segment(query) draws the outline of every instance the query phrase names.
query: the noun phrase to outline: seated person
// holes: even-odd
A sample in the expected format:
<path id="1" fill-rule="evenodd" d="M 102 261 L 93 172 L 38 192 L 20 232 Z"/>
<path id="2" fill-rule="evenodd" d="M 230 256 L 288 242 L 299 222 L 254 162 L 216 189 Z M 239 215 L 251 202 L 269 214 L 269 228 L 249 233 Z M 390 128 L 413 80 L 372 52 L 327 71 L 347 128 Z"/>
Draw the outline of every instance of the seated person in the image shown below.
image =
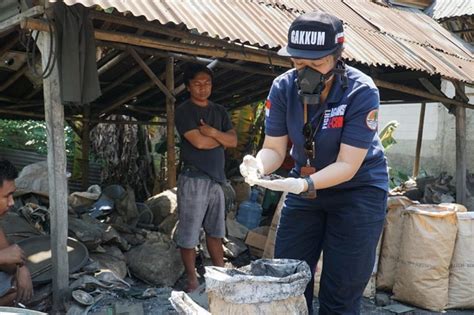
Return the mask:
<path id="1" fill-rule="evenodd" d="M 26 259 L 25 254 L 21 248 L 16 244 L 10 245 L 4 232 L 0 228 L 0 306 L 10 306 L 20 302 L 25 303 L 29 301 L 33 294 L 33 290 L 31 278 L 29 270 L 25 265 Z M 0 218 L 14 205 L 13 194 L 16 189 L 14 181 L 18 174 L 14 166 L 8 161 L 0 158 Z"/>

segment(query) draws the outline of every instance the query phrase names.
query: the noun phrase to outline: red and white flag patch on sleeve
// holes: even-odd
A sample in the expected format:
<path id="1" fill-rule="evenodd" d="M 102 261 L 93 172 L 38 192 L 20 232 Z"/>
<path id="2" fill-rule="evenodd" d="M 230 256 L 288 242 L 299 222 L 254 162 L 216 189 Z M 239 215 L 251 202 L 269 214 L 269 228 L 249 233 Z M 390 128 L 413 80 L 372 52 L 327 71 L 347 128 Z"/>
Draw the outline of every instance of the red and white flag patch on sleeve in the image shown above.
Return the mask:
<path id="1" fill-rule="evenodd" d="M 267 118 L 270 114 L 271 102 L 268 98 L 265 103 L 265 115 Z"/>

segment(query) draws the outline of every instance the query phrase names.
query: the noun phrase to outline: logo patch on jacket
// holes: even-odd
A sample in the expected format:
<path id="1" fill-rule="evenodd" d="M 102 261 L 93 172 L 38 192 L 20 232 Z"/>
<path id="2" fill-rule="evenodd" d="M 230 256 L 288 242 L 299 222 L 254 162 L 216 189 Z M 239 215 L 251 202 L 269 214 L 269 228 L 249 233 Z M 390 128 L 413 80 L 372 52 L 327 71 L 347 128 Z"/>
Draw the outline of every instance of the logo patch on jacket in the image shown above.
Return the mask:
<path id="1" fill-rule="evenodd" d="M 366 124 L 369 129 L 374 131 L 377 129 L 378 125 L 378 109 L 374 109 L 367 114 L 366 120 Z"/>
<path id="2" fill-rule="evenodd" d="M 324 115 L 322 129 L 331 129 L 342 128 L 344 124 L 344 116 L 347 106 L 346 104 L 342 104 L 337 107 L 330 109 L 325 110 Z"/>
<path id="3" fill-rule="evenodd" d="M 270 114 L 271 102 L 268 98 L 265 103 L 265 115 L 267 118 Z"/>

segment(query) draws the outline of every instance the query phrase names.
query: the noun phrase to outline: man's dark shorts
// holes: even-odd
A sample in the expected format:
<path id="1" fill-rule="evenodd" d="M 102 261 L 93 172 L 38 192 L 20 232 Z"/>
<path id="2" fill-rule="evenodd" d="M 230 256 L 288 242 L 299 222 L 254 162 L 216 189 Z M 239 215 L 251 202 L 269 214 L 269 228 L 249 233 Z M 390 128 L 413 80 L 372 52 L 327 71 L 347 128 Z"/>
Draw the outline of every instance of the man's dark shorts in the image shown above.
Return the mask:
<path id="1" fill-rule="evenodd" d="M 223 191 L 219 183 L 206 176 L 188 176 L 187 172 L 184 172 L 179 176 L 177 188 L 177 203 L 179 220 L 177 229 L 176 240 L 178 246 L 182 248 L 192 249 L 199 244 L 199 236 L 201 227 L 203 227 L 207 236 L 218 238 L 223 238 L 225 235 L 225 200 Z"/>

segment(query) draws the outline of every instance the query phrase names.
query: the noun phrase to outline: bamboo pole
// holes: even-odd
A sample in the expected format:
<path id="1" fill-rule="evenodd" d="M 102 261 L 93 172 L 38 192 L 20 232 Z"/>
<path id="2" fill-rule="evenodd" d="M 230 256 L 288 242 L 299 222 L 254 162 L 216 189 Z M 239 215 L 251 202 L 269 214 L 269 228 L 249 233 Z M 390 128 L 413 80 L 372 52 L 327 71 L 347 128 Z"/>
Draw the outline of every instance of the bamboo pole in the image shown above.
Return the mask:
<path id="1" fill-rule="evenodd" d="M 415 178 L 417 177 L 419 173 L 419 169 L 421 152 L 422 141 L 424 125 L 425 112 L 426 108 L 426 104 L 424 101 L 421 105 L 420 111 L 419 122 L 417 140 L 416 146 L 415 159 L 413 171 L 413 177 Z"/>
<path id="2" fill-rule="evenodd" d="M 168 181 L 168 189 L 176 187 L 176 164 L 175 141 L 175 136 L 174 132 L 175 122 L 175 99 L 167 97 L 166 100 L 167 126 L 167 159 Z M 166 85 L 169 90 L 174 90 L 174 58 L 168 58 L 166 65 Z"/>
<path id="3" fill-rule="evenodd" d="M 169 40 L 159 39 L 132 34 L 108 31 L 96 29 L 94 32 L 95 38 L 99 40 L 122 43 L 158 49 L 168 51 L 208 56 L 216 58 L 225 58 L 265 64 L 271 64 L 275 66 L 291 67 L 291 63 L 289 59 L 275 55 L 273 57 L 271 54 L 265 55 L 249 51 L 243 52 L 239 50 L 220 49 L 215 47 L 209 47 L 187 44 Z M 31 29 L 43 31 L 49 31 L 47 23 L 41 20 L 29 18 L 25 18 L 21 23 L 22 29 Z"/>

